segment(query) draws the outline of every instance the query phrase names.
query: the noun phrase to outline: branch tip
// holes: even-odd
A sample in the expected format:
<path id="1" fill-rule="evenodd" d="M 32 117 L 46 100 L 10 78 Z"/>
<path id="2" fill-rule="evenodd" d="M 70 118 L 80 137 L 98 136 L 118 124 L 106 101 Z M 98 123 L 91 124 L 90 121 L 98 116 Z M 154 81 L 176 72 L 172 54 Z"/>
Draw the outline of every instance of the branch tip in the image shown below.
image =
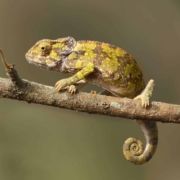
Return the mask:
<path id="1" fill-rule="evenodd" d="M 6 61 L 6 59 L 2 49 L 0 49 L 1 60 L 3 64 L 8 77 L 10 78 L 13 83 L 16 87 L 21 87 L 25 84 L 21 78 L 19 76 L 16 70 L 14 65 L 12 64 L 8 64 Z"/>

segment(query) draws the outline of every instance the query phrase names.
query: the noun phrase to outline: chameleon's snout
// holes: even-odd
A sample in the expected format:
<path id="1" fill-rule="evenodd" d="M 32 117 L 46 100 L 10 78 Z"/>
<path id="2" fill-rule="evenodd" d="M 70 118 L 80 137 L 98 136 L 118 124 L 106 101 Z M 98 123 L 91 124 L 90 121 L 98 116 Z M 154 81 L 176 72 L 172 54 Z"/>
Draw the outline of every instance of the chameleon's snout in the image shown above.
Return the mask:
<path id="1" fill-rule="evenodd" d="M 25 55 L 26 60 L 29 62 L 31 59 L 32 61 L 32 56 L 30 52 L 30 50 L 28 50 Z"/>
<path id="2" fill-rule="evenodd" d="M 26 60 L 29 60 L 30 56 L 29 58 L 29 52 L 30 51 L 26 52 L 25 56 Z"/>
<path id="3" fill-rule="evenodd" d="M 25 55 L 26 60 L 31 64 L 40 65 L 41 64 L 42 65 L 43 64 L 42 61 L 43 63 L 42 58 L 38 58 L 40 57 L 34 55 L 31 50 L 32 49 L 28 50 L 26 54 Z"/>
<path id="4" fill-rule="evenodd" d="M 34 62 L 34 60 L 35 62 L 34 57 L 30 50 L 25 54 L 25 56 L 26 60 L 30 63 Z M 37 59 L 36 60 L 37 62 Z"/>
<path id="5" fill-rule="evenodd" d="M 25 57 L 28 62 L 28 63 L 33 64 L 41 68 L 50 69 L 48 70 L 53 70 L 57 65 L 56 63 L 58 62 L 54 61 L 53 61 L 47 57 L 45 57 L 40 54 L 39 54 L 31 48 L 32 49 L 29 49 L 25 55 Z"/>

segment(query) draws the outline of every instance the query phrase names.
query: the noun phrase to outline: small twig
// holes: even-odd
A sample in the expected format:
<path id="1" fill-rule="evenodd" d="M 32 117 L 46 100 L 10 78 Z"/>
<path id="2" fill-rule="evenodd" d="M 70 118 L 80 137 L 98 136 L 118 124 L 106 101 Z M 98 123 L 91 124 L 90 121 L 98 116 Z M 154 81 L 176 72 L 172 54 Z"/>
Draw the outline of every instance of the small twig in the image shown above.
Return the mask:
<path id="1" fill-rule="evenodd" d="M 0 49 L 0 53 L 2 62 L 5 68 L 6 72 L 8 76 L 12 81 L 15 86 L 16 87 L 20 88 L 24 86 L 25 84 L 21 78 L 19 76 L 13 64 L 8 64 L 6 61 L 3 51 Z"/>
<path id="2" fill-rule="evenodd" d="M 157 121 L 169 123 L 180 123 L 180 105 L 176 105 L 159 102 L 152 102 L 151 107 L 147 109 L 141 107 L 140 103 L 137 103 L 137 101 L 131 99 L 115 97 L 101 95 L 88 93 L 80 92 L 74 95 L 69 95 L 71 94 L 65 92 L 59 93 L 56 92 L 53 87 L 48 86 L 37 83 L 24 80 L 24 82 L 28 85 L 23 88 L 14 91 L 11 80 L 4 78 L 0 78 L 0 96 L 6 98 L 24 101 L 31 103 L 46 105 L 63 108 L 71 109 L 84 112 L 102 114 L 111 116 L 122 117 L 132 119 L 141 119 L 149 121 Z"/>

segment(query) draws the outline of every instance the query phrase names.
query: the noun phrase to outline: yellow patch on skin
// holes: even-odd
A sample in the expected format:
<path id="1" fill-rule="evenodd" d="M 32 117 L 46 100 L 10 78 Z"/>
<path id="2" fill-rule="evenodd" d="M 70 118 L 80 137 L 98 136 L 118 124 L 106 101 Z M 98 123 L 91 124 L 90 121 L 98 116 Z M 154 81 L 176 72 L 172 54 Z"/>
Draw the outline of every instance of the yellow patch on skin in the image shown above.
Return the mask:
<path id="1" fill-rule="evenodd" d="M 77 67 L 78 69 L 83 67 L 84 63 L 83 61 L 79 60 L 78 60 L 75 65 L 76 69 Z"/>
<path id="2" fill-rule="evenodd" d="M 80 80 L 80 79 L 84 79 L 86 75 L 91 74 L 89 73 L 93 72 L 94 68 L 94 64 L 92 63 L 88 63 L 82 70 L 76 73 L 77 78 Z"/>
<path id="3" fill-rule="evenodd" d="M 96 47 L 97 46 L 96 42 L 91 42 L 91 41 L 87 43 L 83 45 L 82 45 L 81 49 L 82 48 L 81 50 L 87 51 L 94 50 Z"/>
<path id="4" fill-rule="evenodd" d="M 127 52 L 122 49 L 118 48 L 116 48 L 115 51 L 116 56 L 124 56 L 126 53 Z"/>
<path id="5" fill-rule="evenodd" d="M 83 73 L 80 71 L 76 74 L 76 75 L 78 79 L 83 79 L 84 77 Z"/>
<path id="6" fill-rule="evenodd" d="M 58 42 L 58 43 L 53 44 L 52 49 L 54 48 L 63 49 L 61 48 L 65 47 L 64 43 L 62 43 Z"/>
<path id="7" fill-rule="evenodd" d="M 76 61 L 75 66 L 77 68 L 81 68 L 86 66 L 88 62 L 89 63 L 93 63 L 93 61 L 96 57 L 97 55 L 94 51 L 95 47 L 96 49 L 97 43 L 92 41 L 88 41 L 85 43 L 77 42 L 77 43 L 74 49 L 72 50 L 76 52 L 80 51 L 84 52 L 84 54 L 78 55 L 74 53 L 70 54 L 68 57 L 69 60 L 74 60 Z"/>
<path id="8" fill-rule="evenodd" d="M 86 67 L 86 71 L 88 72 L 92 72 L 94 69 L 94 64 L 93 63 L 89 63 Z"/>
<path id="9" fill-rule="evenodd" d="M 85 43 L 81 43 L 77 42 L 76 47 L 73 49 L 76 51 L 80 51 L 78 50 L 85 51 L 91 51 L 95 49 L 97 45 L 98 44 L 94 41 L 89 41 Z"/>
<path id="10" fill-rule="evenodd" d="M 71 53 L 68 57 L 69 60 L 76 60 L 78 56 L 76 53 Z"/>
<path id="11" fill-rule="evenodd" d="M 53 50 L 52 50 L 49 55 L 49 57 L 50 57 L 55 60 L 59 60 L 59 55 L 56 53 L 58 52 L 56 52 Z"/>
<path id="12" fill-rule="evenodd" d="M 82 68 L 88 65 L 86 64 L 89 63 L 93 63 L 93 61 L 95 58 L 97 54 L 94 51 L 95 47 L 96 49 L 97 43 L 95 42 L 90 41 L 86 43 L 79 43 L 78 41 L 74 49 L 72 50 L 76 52 L 81 51 L 85 53 L 81 55 L 78 55 L 75 53 L 70 54 L 68 57 L 69 60 L 74 60 L 76 61 L 75 66 L 75 68 Z"/>
<path id="13" fill-rule="evenodd" d="M 102 46 L 102 51 L 106 53 L 110 56 L 115 57 L 115 56 L 117 57 L 120 56 L 118 57 L 123 56 L 126 54 L 126 53 L 127 52 L 120 48 L 113 48 L 110 46 L 108 46 L 110 45 L 106 43 L 102 43 L 101 48 Z"/>
<path id="14" fill-rule="evenodd" d="M 85 56 L 86 59 L 91 60 L 95 58 L 96 56 L 96 54 L 91 50 L 87 51 L 86 51 L 84 56 Z"/>
<path id="15" fill-rule="evenodd" d="M 82 43 L 77 44 L 74 50 L 76 51 L 80 50 L 85 52 L 84 57 L 83 55 L 79 58 L 81 59 L 92 60 L 96 57 L 96 53 L 94 53 L 94 49 L 96 48 L 97 44 L 96 42 L 90 41 L 84 44 L 80 44 Z"/>
<path id="16" fill-rule="evenodd" d="M 100 67 L 102 69 L 106 71 L 110 74 L 111 74 L 117 71 L 119 66 L 120 66 L 120 63 L 119 63 L 117 58 L 111 58 L 113 59 L 107 58 L 105 58 L 102 63 Z"/>

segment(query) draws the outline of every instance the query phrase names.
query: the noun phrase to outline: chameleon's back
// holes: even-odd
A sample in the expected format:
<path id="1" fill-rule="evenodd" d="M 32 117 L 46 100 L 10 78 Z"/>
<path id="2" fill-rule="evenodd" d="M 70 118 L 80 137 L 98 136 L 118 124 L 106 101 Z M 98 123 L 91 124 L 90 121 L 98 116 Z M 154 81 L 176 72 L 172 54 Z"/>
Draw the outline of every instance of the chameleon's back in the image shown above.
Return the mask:
<path id="1" fill-rule="evenodd" d="M 94 64 L 98 73 L 94 74 L 91 75 L 90 78 L 94 83 L 100 86 L 109 91 L 115 95 L 120 96 L 130 97 L 134 97 L 141 92 L 144 87 L 144 82 L 143 78 L 142 73 L 135 60 L 132 55 L 131 55 L 124 50 L 116 46 L 105 43 L 94 41 L 77 41 L 77 44 L 74 50 L 79 53 L 78 61 L 79 65 L 81 61 L 93 61 Z M 99 75 L 96 78 L 92 75 Z"/>

